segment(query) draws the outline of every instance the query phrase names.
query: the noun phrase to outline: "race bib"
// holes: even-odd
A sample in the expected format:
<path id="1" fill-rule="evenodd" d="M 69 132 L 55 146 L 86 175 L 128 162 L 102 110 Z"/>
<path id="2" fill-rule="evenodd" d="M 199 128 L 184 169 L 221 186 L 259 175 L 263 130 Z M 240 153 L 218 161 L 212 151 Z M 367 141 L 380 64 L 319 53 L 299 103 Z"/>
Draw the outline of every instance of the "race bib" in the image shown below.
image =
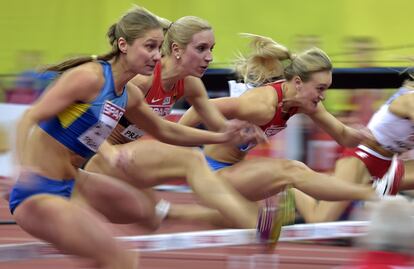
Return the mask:
<path id="1" fill-rule="evenodd" d="M 100 114 L 100 117 L 97 123 L 91 127 L 81 135 L 78 139 L 81 143 L 91 150 L 97 152 L 98 148 L 103 142 L 111 133 L 124 113 L 125 109 L 114 104 L 109 101 L 106 101 Z"/>
<path id="2" fill-rule="evenodd" d="M 126 138 L 131 141 L 134 141 L 141 137 L 145 134 L 145 132 L 134 125 L 131 124 L 123 130 L 121 134 Z"/>

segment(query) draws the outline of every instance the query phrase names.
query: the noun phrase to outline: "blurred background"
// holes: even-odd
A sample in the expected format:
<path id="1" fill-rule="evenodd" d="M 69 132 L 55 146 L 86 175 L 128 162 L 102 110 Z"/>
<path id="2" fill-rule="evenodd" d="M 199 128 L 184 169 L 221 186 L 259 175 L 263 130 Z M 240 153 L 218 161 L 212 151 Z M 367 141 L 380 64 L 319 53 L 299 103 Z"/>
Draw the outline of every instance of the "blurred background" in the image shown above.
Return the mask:
<path id="1" fill-rule="evenodd" d="M 299 51 L 314 46 L 320 47 L 330 55 L 335 67 L 332 90 L 328 91 L 325 106 L 333 113 L 349 124 L 366 124 L 372 114 L 406 77 L 403 71 L 412 64 L 410 59 L 414 54 L 414 41 L 411 34 L 410 18 L 414 9 L 414 2 L 410 0 L 378 1 L 370 0 L 315 0 L 311 1 L 295 0 L 284 1 L 276 0 L 213 0 L 205 1 L 183 0 L 143 0 L 139 1 L 125 0 L 73 0 L 67 1 L 45 0 L 19 0 L 9 1 L 1 0 L 0 25 L 3 40 L 0 44 L 0 106 L 0 151 L 8 153 L 15 119 L 26 108 L 20 104 L 30 104 L 38 97 L 53 78 L 53 74 L 37 72 L 39 67 L 61 61 L 70 57 L 106 53 L 110 48 L 105 34 L 109 26 L 134 4 L 143 6 L 158 15 L 172 21 L 185 15 L 195 15 L 208 20 L 214 28 L 216 40 L 213 56 L 214 60 L 203 79 L 211 97 L 228 95 L 227 80 L 233 78 L 232 61 L 238 51 L 245 52 L 247 41 L 237 34 L 247 32 L 271 37 L 294 51 Z M 251 155 L 279 156 L 304 161 L 317 171 L 329 171 L 337 155 L 338 147 L 326 134 L 309 125 L 305 117 L 295 117 L 289 123 L 289 128 L 273 139 L 269 146 L 257 148 Z M 185 103 L 178 103 L 173 120 L 187 107 Z M 0 158 L 1 172 L 9 165 Z"/>
<path id="2" fill-rule="evenodd" d="M 213 54 L 214 60 L 203 79 L 211 98 L 229 95 L 227 80 L 235 78 L 231 63 L 238 52 L 247 51 L 247 40 L 240 37 L 238 33 L 247 32 L 270 37 L 289 48 L 295 53 L 317 45 L 329 54 L 334 65 L 333 84 L 324 103 L 328 110 L 347 124 L 366 124 L 373 113 L 408 77 L 406 70 L 413 65 L 414 53 L 414 39 L 412 33 L 413 0 L 380 1 L 376 0 L 253 0 L 142 0 L 138 1 L 126 0 L 0 0 L 0 30 L 2 37 L 0 44 L 0 178 L 12 175 L 12 145 L 15 135 L 13 130 L 18 119 L 31 103 L 35 101 L 53 79 L 55 74 L 38 72 L 40 67 L 77 56 L 103 54 L 109 50 L 106 32 L 109 26 L 134 4 L 143 6 L 159 16 L 164 17 L 172 21 L 187 15 L 199 16 L 209 21 L 215 31 L 216 44 Z M 273 156 L 301 160 L 317 171 L 330 172 L 341 150 L 338 144 L 322 131 L 310 124 L 306 116 L 297 115 L 288 121 L 288 128 L 271 139 L 269 145 L 256 147 L 249 156 Z M 188 105 L 184 102 L 179 102 L 168 119 L 176 120 Z M 404 158 L 412 158 L 414 154 L 410 152 Z M 398 222 L 398 218 L 386 218 Z"/>
<path id="3" fill-rule="evenodd" d="M 134 4 L 142 5 L 158 15 L 173 20 L 186 15 L 195 15 L 208 20 L 214 28 L 217 42 L 215 49 L 213 66 L 228 66 L 235 54 L 236 50 L 244 50 L 243 41 L 236 33 L 247 32 L 269 36 L 292 49 L 301 49 L 309 45 L 318 45 L 332 57 L 336 67 L 364 65 L 369 63 L 382 66 L 399 65 L 402 56 L 413 55 L 414 45 L 410 32 L 410 19 L 414 6 L 414 2 L 407 0 L 381 1 L 367 0 L 316 0 L 312 1 L 294 0 L 285 1 L 275 0 L 259 0 L 255 1 L 239 0 L 213 0 L 205 1 L 183 0 L 142 0 L 138 1 L 126 0 L 77 0 L 65 1 L 43 0 L 20 0 L 8 1 L 2 0 L 0 15 L 0 23 L 3 40 L 0 45 L 0 73 L 15 73 L 42 63 L 52 63 L 74 55 L 86 55 L 104 53 L 109 48 L 105 36 L 107 28 Z M 361 50 L 358 55 L 350 55 L 349 49 L 357 47 Z M 366 56 L 365 52 L 371 49 L 379 49 L 375 55 Z M 361 63 L 363 56 L 366 63 Z"/>

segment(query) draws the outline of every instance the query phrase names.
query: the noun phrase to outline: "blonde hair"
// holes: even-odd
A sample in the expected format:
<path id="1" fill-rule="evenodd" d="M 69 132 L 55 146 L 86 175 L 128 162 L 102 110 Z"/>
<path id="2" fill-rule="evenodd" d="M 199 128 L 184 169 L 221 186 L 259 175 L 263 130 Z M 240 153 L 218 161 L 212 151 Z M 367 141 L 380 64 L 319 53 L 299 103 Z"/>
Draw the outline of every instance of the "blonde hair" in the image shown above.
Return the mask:
<path id="1" fill-rule="evenodd" d="M 80 57 L 67 60 L 61 63 L 47 68 L 46 70 L 52 71 L 56 71 L 60 73 L 66 70 L 79 65 L 96 60 L 102 60 L 107 61 L 119 57 L 120 51 L 118 47 L 118 39 L 122 36 L 128 44 L 132 44 L 135 40 L 144 36 L 149 31 L 155 29 L 161 29 L 162 27 L 159 17 L 154 15 L 143 7 L 136 6 L 125 13 L 118 22 L 111 25 L 106 33 L 111 47 L 111 51 L 103 55 L 95 55 L 84 57 Z"/>
<path id="2" fill-rule="evenodd" d="M 240 54 L 239 55 L 234 64 L 236 73 L 247 83 L 257 86 L 262 85 L 274 79 L 282 78 L 284 73 L 283 61 L 291 59 L 291 53 L 287 48 L 271 39 L 271 38 L 248 33 L 240 33 L 241 36 L 251 39 L 250 45 L 252 52 L 247 56 Z"/>
<path id="3" fill-rule="evenodd" d="M 207 30 L 212 30 L 211 25 L 205 20 L 198 17 L 192 16 L 186 16 L 181 18 L 174 22 L 170 23 L 169 27 L 165 33 L 163 46 L 162 47 L 162 55 L 165 56 L 171 55 L 172 51 L 172 44 L 175 43 L 179 45 L 180 47 L 185 48 L 191 41 L 194 35 L 202 31 Z"/>
<path id="4" fill-rule="evenodd" d="M 249 55 L 245 56 L 240 54 L 238 58 L 235 62 L 235 70 L 238 76 L 242 78 L 244 82 L 258 86 L 280 79 L 284 78 L 288 80 L 292 79 L 295 75 L 299 76 L 304 82 L 308 81 L 313 73 L 321 71 L 328 71 L 332 70 L 332 65 L 331 61 L 325 52 L 317 48 L 312 48 L 296 55 L 292 54 L 286 47 L 278 43 L 271 38 L 253 34 L 243 33 L 242 36 L 251 38 L 250 46 L 252 50 Z"/>
<path id="5" fill-rule="evenodd" d="M 333 67 L 331 61 L 329 57 L 325 52 L 318 48 L 314 47 L 298 54 L 294 57 L 289 65 L 285 69 L 284 74 L 286 79 L 288 80 L 292 79 L 296 75 L 300 77 L 304 82 L 308 81 L 313 73 L 324 71 L 331 71 Z"/>

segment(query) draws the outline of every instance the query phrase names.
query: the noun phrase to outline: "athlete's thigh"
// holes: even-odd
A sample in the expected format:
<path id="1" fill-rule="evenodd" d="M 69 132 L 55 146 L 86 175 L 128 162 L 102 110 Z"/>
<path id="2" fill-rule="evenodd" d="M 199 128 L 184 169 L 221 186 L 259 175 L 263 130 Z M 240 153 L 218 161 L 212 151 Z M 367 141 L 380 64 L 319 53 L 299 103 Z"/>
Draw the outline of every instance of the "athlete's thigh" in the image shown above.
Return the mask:
<path id="1" fill-rule="evenodd" d="M 219 176 L 227 180 L 241 193 L 250 200 L 259 200 L 275 194 L 281 191 L 289 183 L 289 176 L 288 176 L 290 164 L 293 164 L 293 161 L 281 159 L 267 158 L 254 158 L 252 159 L 244 160 L 229 167 L 223 168 L 217 172 Z"/>
<path id="2" fill-rule="evenodd" d="M 355 157 L 346 157 L 340 159 L 336 161 L 334 174 L 335 178 L 355 183 L 368 184 L 371 177 L 369 172 L 364 163 L 359 159 Z"/>
<path id="3" fill-rule="evenodd" d="M 167 180 L 182 179 L 186 178 L 190 169 L 197 169 L 196 165 L 205 162 L 201 153 L 198 149 L 187 147 L 181 147 L 167 144 L 152 140 L 146 140 L 129 143 L 131 144 L 120 145 L 120 149 L 124 148 L 130 151 L 130 159 L 127 166 L 123 170 L 127 174 L 129 183 L 145 188 L 164 183 Z"/>

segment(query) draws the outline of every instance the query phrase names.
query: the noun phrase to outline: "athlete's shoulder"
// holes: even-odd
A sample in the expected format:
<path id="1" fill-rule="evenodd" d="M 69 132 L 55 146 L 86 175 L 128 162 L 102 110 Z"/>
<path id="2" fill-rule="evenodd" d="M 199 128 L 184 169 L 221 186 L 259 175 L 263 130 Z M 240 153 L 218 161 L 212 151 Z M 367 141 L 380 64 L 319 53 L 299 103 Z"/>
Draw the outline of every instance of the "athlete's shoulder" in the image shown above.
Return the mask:
<path id="1" fill-rule="evenodd" d="M 62 76 L 62 78 L 66 78 L 69 77 L 74 79 L 73 82 L 76 82 L 84 84 L 87 87 L 99 85 L 103 83 L 104 79 L 104 75 L 102 67 L 99 63 L 94 62 L 90 62 L 73 68 L 65 72 Z"/>
<path id="2" fill-rule="evenodd" d="M 128 82 L 126 86 L 126 88 L 128 95 L 128 106 L 133 106 L 137 105 L 144 100 L 144 96 L 140 88 L 134 84 L 130 82 Z"/>
<path id="3" fill-rule="evenodd" d="M 142 91 L 145 93 L 146 92 L 150 89 L 153 83 L 154 76 L 152 75 L 147 76 L 139 74 L 130 80 L 130 84 L 131 83 L 136 86 Z"/>

